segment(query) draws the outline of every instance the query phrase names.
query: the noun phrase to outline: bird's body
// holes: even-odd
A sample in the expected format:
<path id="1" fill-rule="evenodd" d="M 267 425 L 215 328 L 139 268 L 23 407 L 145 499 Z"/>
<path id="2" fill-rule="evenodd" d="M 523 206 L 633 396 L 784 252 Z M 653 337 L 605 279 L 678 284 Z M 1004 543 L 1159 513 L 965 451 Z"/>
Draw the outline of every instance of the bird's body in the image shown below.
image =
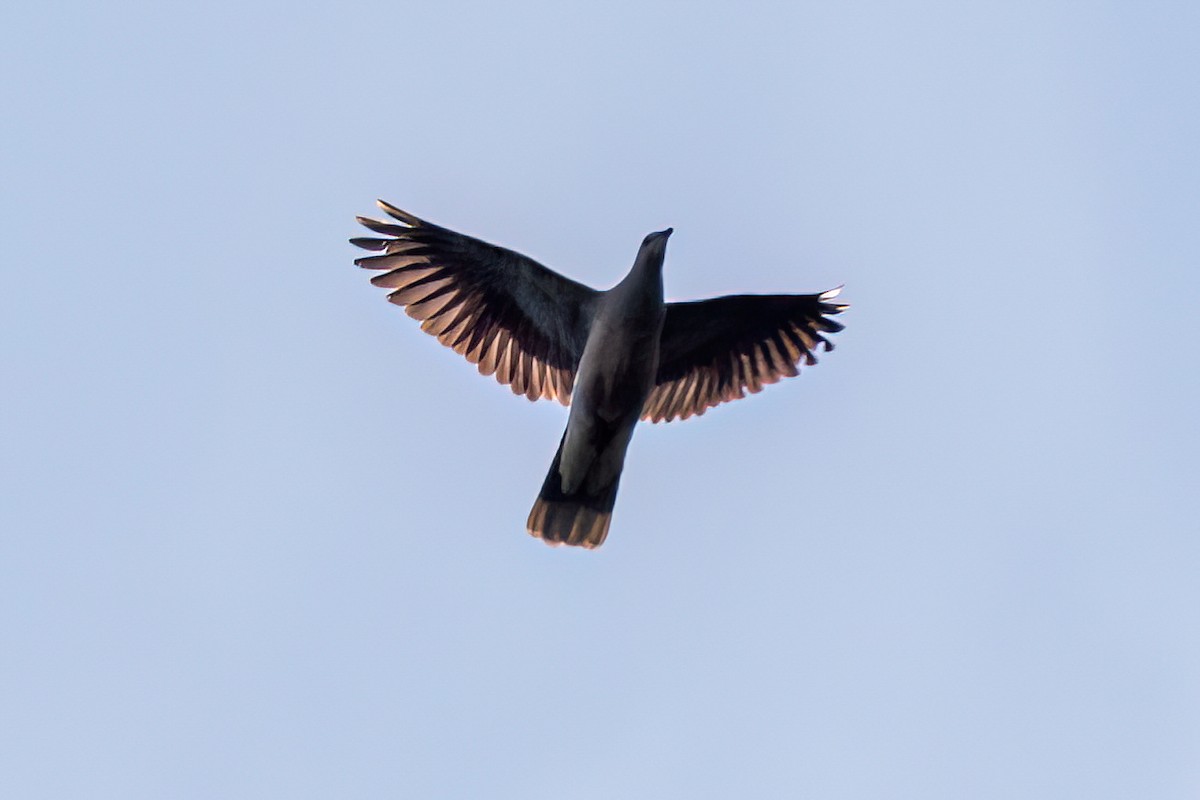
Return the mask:
<path id="1" fill-rule="evenodd" d="M 657 367 L 659 344 L 665 312 L 662 277 L 663 252 L 670 230 L 650 235 L 627 278 L 600 297 L 579 365 L 567 426 L 558 452 L 526 525 L 547 541 L 596 547 L 606 536 L 627 448 L 653 385 Z"/>
<path id="2" fill-rule="evenodd" d="M 814 363 L 818 343 L 833 347 L 821 334 L 842 329 L 829 318 L 846 307 L 829 302 L 840 290 L 814 295 L 732 296 L 690 303 L 664 303 L 662 267 L 670 229 L 646 236 L 629 274 L 612 289 L 601 293 L 565 278 L 521 255 L 435 226 L 380 201 L 380 207 L 405 226 L 358 218 L 368 228 L 393 239 L 359 238 L 352 243 L 384 254 L 358 259 L 360 266 L 387 271 L 371 281 L 394 291 L 388 297 L 422 322 L 422 328 L 531 400 L 550 397 L 572 405 L 566 429 L 526 526 L 529 532 L 549 543 L 598 547 L 606 537 L 627 449 L 638 420 L 665 421 L 703 414 L 708 408 L 796 373 L 796 362 Z"/>

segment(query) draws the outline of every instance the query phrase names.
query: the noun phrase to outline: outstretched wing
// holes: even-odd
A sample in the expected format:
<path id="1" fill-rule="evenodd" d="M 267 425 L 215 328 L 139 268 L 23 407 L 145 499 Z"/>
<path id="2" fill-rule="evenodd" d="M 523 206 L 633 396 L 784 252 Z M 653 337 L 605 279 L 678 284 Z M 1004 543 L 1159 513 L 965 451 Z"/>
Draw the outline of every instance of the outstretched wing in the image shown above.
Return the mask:
<path id="1" fill-rule="evenodd" d="M 515 393 L 533 400 L 547 397 L 568 405 L 578 364 L 585 345 L 598 292 L 558 274 L 522 255 L 434 225 L 379 200 L 379 207 L 400 224 L 357 217 L 363 226 L 388 238 L 354 238 L 350 243 L 381 254 L 357 259 L 354 263 L 364 268 L 384 271 L 370 280 L 374 285 L 392 290 L 387 298 L 420 322 L 422 329 L 475 364 L 483 375 L 493 375 Z"/>
<path id="2" fill-rule="evenodd" d="M 815 365 L 818 344 L 831 351 L 834 345 L 822 334 L 840 331 L 844 326 L 830 318 L 849 306 L 829 302 L 841 292 L 840 287 L 817 295 L 739 295 L 694 302 L 668 304 L 660 344 L 660 354 L 656 383 L 644 407 L 642 418 L 656 423 L 701 414 L 720 403 L 744 397 L 747 389 L 752 393 L 760 392 L 763 386 L 797 374 L 799 361 Z"/>

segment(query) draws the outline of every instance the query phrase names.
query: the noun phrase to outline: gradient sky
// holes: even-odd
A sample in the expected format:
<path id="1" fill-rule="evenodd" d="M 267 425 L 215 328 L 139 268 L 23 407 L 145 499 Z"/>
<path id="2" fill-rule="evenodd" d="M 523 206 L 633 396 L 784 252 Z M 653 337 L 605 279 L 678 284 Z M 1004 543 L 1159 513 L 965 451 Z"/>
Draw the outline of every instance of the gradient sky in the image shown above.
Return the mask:
<path id="1" fill-rule="evenodd" d="M 0 476 L 0 796 L 32 798 L 1165 798 L 1200 797 L 1200 323 L 1200 11 L 1195 3 L 978 2 L 712 3 L 6 4 L 0 15 L 0 191 L 7 285 L 0 297 L 4 422 Z M 517 398 L 423 334 L 353 267 L 354 214 L 371 213 L 376 196 L 447 226 L 520 250 L 575 278 L 605 289 L 625 273 L 644 233 L 674 225 L 665 271 L 669 298 L 848 287 L 838 349 L 800 377 L 692 421 L 637 430 L 607 544 L 595 553 L 546 548 L 522 529 L 566 421 L 566 409 Z"/>

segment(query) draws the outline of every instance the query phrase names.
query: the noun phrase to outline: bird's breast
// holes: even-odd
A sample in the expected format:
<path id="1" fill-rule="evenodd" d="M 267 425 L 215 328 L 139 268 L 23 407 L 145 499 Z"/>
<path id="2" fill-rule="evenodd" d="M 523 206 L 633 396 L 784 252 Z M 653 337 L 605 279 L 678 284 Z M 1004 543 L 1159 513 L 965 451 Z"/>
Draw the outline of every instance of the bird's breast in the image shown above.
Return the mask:
<path id="1" fill-rule="evenodd" d="M 662 325 L 662 313 L 646 316 L 614 314 L 600 315 L 594 322 L 580 364 L 573 403 L 610 421 L 633 415 L 639 415 L 653 384 L 657 367 L 659 338 Z"/>

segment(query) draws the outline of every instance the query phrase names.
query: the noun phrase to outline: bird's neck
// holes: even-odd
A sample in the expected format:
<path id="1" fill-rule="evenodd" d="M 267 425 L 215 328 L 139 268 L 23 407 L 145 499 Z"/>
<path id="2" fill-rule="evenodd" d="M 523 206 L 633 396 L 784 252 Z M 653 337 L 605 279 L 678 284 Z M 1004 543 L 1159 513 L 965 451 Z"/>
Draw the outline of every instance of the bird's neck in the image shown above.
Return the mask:
<path id="1" fill-rule="evenodd" d="M 620 289 L 635 294 L 658 304 L 663 303 L 663 260 L 659 258 L 642 258 L 638 257 L 628 275 L 613 290 Z"/>

